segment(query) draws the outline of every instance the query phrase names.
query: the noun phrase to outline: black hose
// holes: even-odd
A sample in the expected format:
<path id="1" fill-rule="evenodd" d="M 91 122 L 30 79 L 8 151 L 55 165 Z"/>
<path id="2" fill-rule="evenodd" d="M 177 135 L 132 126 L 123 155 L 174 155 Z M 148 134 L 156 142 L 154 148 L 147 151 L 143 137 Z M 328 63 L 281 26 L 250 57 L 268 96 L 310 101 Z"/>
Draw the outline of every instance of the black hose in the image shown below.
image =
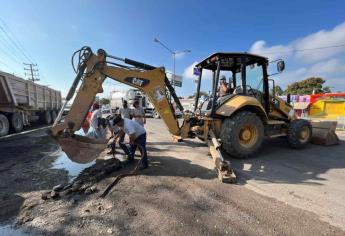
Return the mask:
<path id="1" fill-rule="evenodd" d="M 136 144 L 139 149 L 141 153 L 141 157 L 139 161 L 133 170 L 129 172 L 120 174 L 116 176 L 113 182 L 109 185 L 108 186 L 104 191 L 99 197 L 101 198 L 105 198 L 106 196 L 111 190 L 121 179 L 125 177 L 132 176 L 136 175 L 139 168 L 139 165 L 143 163 L 142 162 L 144 157 L 144 150 L 142 146 L 138 144 Z"/>

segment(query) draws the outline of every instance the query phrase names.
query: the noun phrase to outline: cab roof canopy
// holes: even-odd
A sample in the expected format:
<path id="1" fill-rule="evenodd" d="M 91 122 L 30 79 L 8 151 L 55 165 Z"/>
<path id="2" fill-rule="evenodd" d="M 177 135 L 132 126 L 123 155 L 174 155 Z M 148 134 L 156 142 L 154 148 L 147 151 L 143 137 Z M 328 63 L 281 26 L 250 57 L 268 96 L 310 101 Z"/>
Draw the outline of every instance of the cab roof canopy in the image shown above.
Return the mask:
<path id="1" fill-rule="evenodd" d="M 195 66 L 199 69 L 201 69 L 201 68 L 210 70 L 215 71 L 217 68 L 217 63 L 220 59 L 220 70 L 231 71 L 239 71 L 241 67 L 241 63 L 242 57 L 245 61 L 246 59 L 246 64 L 249 65 L 257 63 L 261 64 L 263 63 L 267 64 L 268 62 L 268 58 L 257 55 L 244 52 L 243 53 L 239 52 L 218 52 L 211 55 L 200 62 Z"/>

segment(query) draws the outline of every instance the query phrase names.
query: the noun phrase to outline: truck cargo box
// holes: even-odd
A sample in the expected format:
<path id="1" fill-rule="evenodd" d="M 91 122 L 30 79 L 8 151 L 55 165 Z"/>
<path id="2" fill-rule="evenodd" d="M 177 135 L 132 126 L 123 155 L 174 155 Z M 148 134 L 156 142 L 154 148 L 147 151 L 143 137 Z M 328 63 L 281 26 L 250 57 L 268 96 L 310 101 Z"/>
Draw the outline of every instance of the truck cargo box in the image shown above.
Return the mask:
<path id="1" fill-rule="evenodd" d="M 55 118 L 61 106 L 62 100 L 60 91 L 55 90 L 45 86 L 21 78 L 5 72 L 0 71 L 0 136 L 6 135 L 11 129 L 15 132 L 20 132 L 23 128 L 23 126 L 28 125 L 33 121 L 40 121 L 45 124 L 51 124 Z"/>

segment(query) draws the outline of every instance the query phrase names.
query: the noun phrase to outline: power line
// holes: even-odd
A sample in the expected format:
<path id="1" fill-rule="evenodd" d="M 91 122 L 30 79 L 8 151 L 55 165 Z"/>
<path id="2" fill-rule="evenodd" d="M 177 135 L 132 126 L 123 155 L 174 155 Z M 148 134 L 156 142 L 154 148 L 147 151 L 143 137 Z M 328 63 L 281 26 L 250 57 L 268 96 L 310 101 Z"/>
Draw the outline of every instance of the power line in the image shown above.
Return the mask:
<path id="1" fill-rule="evenodd" d="M 33 62 L 26 54 L 23 49 L 20 48 L 19 43 L 16 42 L 16 41 L 20 42 L 19 41 L 10 30 L 9 28 L 4 21 L 0 18 L 1 23 L 5 26 L 5 28 L 4 27 L 0 25 L 0 29 L 14 46 L 29 62 L 33 63 Z M 7 31 L 11 32 L 12 36 L 11 38 L 11 35 Z M 5 29 L 6 28 L 7 28 L 7 30 Z M 17 40 L 14 40 L 15 39 Z"/>
<path id="2" fill-rule="evenodd" d="M 38 68 L 36 70 L 37 64 L 33 63 L 34 59 L 33 58 L 13 32 L 3 19 L 0 16 L 0 29 L 3 33 L 3 35 L 0 34 L 8 49 L 13 53 L 19 53 L 18 55 L 24 60 L 22 61 L 27 61 L 30 63 L 22 63 L 25 65 L 30 67 L 28 68 L 24 68 L 24 72 L 24 76 L 29 76 L 28 80 L 29 79 L 33 81 L 40 81 L 39 77 Z M 41 73 L 42 79 L 43 77 L 45 81 L 46 80 L 44 75 Z M 14 60 L 19 63 L 21 64 L 18 60 Z M 29 73 L 26 73 L 25 71 L 29 71 Z M 9 55 L 8 53 L 5 54 Z M 10 58 L 14 59 L 13 57 Z"/>
<path id="3" fill-rule="evenodd" d="M 298 49 L 284 51 L 276 52 L 266 52 L 263 54 L 273 54 L 288 53 L 304 51 L 321 50 L 325 49 L 334 48 L 345 47 L 345 44 L 341 44 L 339 45 L 333 45 L 321 47 L 312 48 Z"/>
<path id="4" fill-rule="evenodd" d="M 33 57 L 32 57 L 28 51 L 29 50 L 26 50 L 20 40 L 18 40 L 18 39 L 15 35 L 11 30 L 4 20 L 0 17 L 0 20 L 5 27 L 12 36 L 14 39 L 18 44 L 23 51 L 24 52 L 26 53 L 31 60 L 31 62 L 34 61 Z"/>
<path id="5" fill-rule="evenodd" d="M 12 70 L 13 74 L 14 74 L 15 71 L 19 76 L 20 72 L 19 74 L 18 71 L 14 68 L 8 64 L 0 60 L 0 64 L 2 64 L 10 70 Z"/>
<path id="6" fill-rule="evenodd" d="M 19 53 L 16 49 L 8 40 L 8 39 L 5 38 L 3 34 L 0 34 L 0 38 L 3 43 L 0 45 L 3 46 L 3 49 L 6 50 L 12 54 L 10 55 L 14 55 L 21 59 L 19 60 L 26 61 L 26 60 L 23 56 L 23 55 Z"/>
<path id="7" fill-rule="evenodd" d="M 4 50 L 5 49 L 0 48 L 0 51 L 7 55 L 7 57 L 8 57 L 13 61 L 19 64 L 21 64 L 15 57 Z"/>

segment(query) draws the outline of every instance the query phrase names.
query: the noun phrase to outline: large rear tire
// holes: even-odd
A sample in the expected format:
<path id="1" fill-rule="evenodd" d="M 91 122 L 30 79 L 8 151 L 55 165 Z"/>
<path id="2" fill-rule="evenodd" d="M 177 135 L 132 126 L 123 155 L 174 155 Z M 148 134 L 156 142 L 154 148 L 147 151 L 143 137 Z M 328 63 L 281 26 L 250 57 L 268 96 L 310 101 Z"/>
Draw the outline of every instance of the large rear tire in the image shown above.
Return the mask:
<path id="1" fill-rule="evenodd" d="M 52 119 L 50 111 L 45 111 L 43 112 L 42 112 L 40 117 L 41 119 L 41 121 L 43 124 L 47 124 L 48 125 L 52 123 Z"/>
<path id="2" fill-rule="evenodd" d="M 54 123 L 57 117 L 57 114 L 55 110 L 53 110 L 52 112 L 51 110 L 52 123 Z"/>
<path id="3" fill-rule="evenodd" d="M 22 117 L 20 113 L 14 113 L 11 115 L 10 122 L 10 128 L 13 132 L 18 133 L 22 131 L 24 126 Z"/>
<path id="4" fill-rule="evenodd" d="M 3 136 L 7 135 L 9 131 L 9 122 L 6 116 L 2 114 L 0 114 L 0 137 Z"/>
<path id="5" fill-rule="evenodd" d="M 312 135 L 312 127 L 309 121 L 307 120 L 302 119 L 298 119 L 291 122 L 289 126 L 288 134 L 287 139 L 289 144 L 291 148 L 298 149 L 303 148 L 310 142 Z"/>
<path id="6" fill-rule="evenodd" d="M 254 113 L 247 111 L 242 111 L 224 120 L 221 127 L 220 136 L 222 144 L 222 149 L 230 155 L 240 158 L 247 158 L 256 152 L 261 146 L 263 141 L 264 133 L 264 127 L 262 122 L 260 118 Z"/>

